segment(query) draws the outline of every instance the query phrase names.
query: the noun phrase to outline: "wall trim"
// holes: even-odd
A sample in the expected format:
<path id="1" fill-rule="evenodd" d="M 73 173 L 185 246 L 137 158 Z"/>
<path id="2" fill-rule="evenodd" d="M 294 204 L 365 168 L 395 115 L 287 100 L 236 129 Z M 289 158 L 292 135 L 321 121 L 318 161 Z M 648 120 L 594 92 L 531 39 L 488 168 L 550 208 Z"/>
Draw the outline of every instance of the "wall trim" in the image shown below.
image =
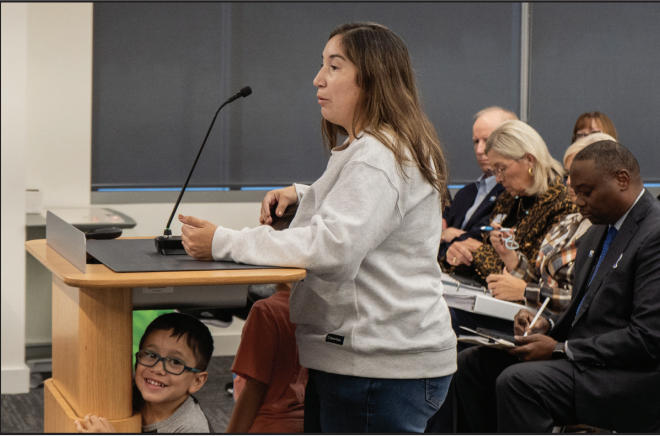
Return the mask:
<path id="1" fill-rule="evenodd" d="M 29 367 L 25 364 L 17 367 L 2 367 L 1 372 L 1 394 L 18 394 L 29 393 L 30 372 Z"/>
<path id="2" fill-rule="evenodd" d="M 529 116 L 529 92 L 530 86 L 531 36 L 531 5 L 528 1 L 521 3 L 521 30 L 520 83 L 520 120 L 527 123 Z"/>

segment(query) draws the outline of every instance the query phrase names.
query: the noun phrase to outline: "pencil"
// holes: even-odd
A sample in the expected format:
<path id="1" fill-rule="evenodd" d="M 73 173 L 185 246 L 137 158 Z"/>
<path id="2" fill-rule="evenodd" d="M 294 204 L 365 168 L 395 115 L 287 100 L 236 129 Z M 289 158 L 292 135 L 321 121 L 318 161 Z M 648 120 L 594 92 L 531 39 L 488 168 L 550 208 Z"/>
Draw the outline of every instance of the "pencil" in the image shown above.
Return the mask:
<path id="1" fill-rule="evenodd" d="M 536 314 L 529 326 L 527 330 L 524 334 L 523 336 L 526 337 L 528 333 L 531 329 L 542 313 L 543 311 L 546 307 L 550 300 L 550 297 L 547 297 L 539 310 Z"/>

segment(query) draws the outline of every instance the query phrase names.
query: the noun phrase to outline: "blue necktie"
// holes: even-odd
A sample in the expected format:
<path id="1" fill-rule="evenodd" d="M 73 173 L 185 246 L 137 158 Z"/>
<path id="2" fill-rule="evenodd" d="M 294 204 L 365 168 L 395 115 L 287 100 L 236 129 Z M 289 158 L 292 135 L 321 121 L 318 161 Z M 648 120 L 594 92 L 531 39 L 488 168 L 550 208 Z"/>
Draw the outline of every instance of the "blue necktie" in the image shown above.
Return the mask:
<path id="1" fill-rule="evenodd" d="M 610 226 L 605 241 L 604 241 L 600 256 L 588 284 L 589 287 L 594 278 L 610 246 L 618 231 L 614 226 Z M 584 296 L 578 307 L 576 314 L 579 313 L 580 308 L 584 300 Z M 586 298 L 586 292 L 585 295 Z"/>

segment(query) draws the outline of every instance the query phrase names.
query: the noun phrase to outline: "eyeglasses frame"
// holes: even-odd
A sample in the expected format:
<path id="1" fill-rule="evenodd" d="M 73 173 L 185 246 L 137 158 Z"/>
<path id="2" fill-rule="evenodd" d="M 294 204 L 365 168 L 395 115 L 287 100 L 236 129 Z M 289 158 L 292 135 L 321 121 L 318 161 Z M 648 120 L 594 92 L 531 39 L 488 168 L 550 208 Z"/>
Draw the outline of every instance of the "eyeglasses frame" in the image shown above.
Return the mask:
<path id="1" fill-rule="evenodd" d="M 185 371 L 189 371 L 193 373 L 199 373 L 202 371 L 196 368 L 188 367 L 182 359 L 169 357 L 168 356 L 164 357 L 161 356 L 157 353 L 150 350 L 141 350 L 135 353 L 136 359 L 136 363 L 150 368 L 156 366 L 159 362 L 163 361 L 163 369 L 167 372 L 173 375 L 182 375 Z M 182 362 L 184 366 L 184 368 L 182 372 L 178 374 L 172 372 L 167 369 L 165 363 L 165 359 L 176 359 Z M 140 362 L 138 358 L 138 354 L 143 351 L 147 351 L 157 356 L 157 360 L 151 365 L 147 365 Z"/>
<path id="2" fill-rule="evenodd" d="M 501 177 L 503 180 L 505 177 L 504 172 L 513 164 L 516 162 L 517 162 L 521 159 L 514 159 L 514 160 L 503 168 L 504 169 L 493 168 L 493 173 L 497 176 Z"/>

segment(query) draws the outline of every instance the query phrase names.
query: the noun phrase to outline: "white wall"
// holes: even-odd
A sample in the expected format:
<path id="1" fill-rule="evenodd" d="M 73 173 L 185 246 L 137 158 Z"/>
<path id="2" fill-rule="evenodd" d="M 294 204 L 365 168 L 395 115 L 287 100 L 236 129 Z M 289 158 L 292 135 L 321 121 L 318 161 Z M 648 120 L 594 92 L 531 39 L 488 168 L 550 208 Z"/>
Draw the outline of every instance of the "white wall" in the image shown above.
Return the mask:
<path id="1" fill-rule="evenodd" d="M 90 205 L 91 179 L 91 127 L 93 6 L 88 3 L 2 3 L 2 272 L 2 393 L 27 392 L 29 374 L 24 363 L 25 331 L 25 188 L 38 189 L 43 193 L 43 207 L 84 207 Z M 258 225 L 259 203 L 188 204 L 184 203 L 179 209 L 181 213 L 211 220 L 217 224 L 236 229 Z M 126 214 L 139 224 L 133 229 L 123 233 L 127 236 L 153 236 L 161 234 L 173 204 L 114 204 L 107 206 Z M 173 225 L 173 233 L 180 234 L 180 226 Z"/>
<path id="2" fill-rule="evenodd" d="M 26 125 L 27 17 L 28 13 L 26 4 L 15 4 L 1 3 L 1 10 L 1 207 L 1 315 L 1 393 L 19 393 L 28 391 L 29 381 L 29 371 L 24 362 L 25 284 L 25 254 L 23 246 L 25 239 L 25 184 Z"/>

